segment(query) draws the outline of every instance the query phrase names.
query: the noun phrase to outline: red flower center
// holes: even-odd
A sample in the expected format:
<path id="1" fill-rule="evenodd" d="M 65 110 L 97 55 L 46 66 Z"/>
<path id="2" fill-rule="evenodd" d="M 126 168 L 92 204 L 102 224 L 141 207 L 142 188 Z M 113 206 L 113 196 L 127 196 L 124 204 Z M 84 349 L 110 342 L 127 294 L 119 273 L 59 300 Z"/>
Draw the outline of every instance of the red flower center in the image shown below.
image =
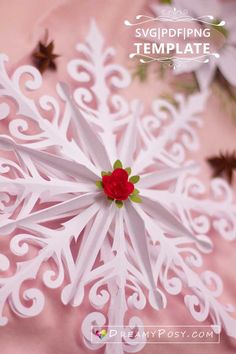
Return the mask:
<path id="1" fill-rule="evenodd" d="M 134 189 L 134 184 L 128 181 L 128 174 L 126 170 L 121 168 L 117 168 L 110 174 L 112 175 L 106 175 L 102 177 L 102 181 L 103 187 L 105 193 L 108 197 L 116 200 L 120 200 L 120 201 L 128 199 L 129 195 L 133 193 Z"/>

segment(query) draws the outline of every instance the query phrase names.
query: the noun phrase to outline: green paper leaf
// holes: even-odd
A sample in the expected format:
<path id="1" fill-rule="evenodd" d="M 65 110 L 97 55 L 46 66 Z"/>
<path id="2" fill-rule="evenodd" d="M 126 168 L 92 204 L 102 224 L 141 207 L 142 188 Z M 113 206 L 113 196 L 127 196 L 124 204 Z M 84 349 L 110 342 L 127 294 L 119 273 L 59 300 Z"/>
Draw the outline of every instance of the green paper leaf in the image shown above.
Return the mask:
<path id="1" fill-rule="evenodd" d="M 116 160 L 113 166 L 114 171 L 115 169 L 122 168 L 123 167 L 121 161 L 120 160 Z"/>
<path id="2" fill-rule="evenodd" d="M 96 184 L 97 188 L 102 189 L 103 188 L 103 184 L 102 181 L 98 180 L 100 181 L 96 181 Z"/>
<path id="3" fill-rule="evenodd" d="M 131 173 L 131 169 L 132 168 L 129 167 L 125 168 L 125 170 L 128 174 L 129 176 Z"/>
<path id="4" fill-rule="evenodd" d="M 140 193 L 141 192 L 137 189 L 133 189 L 135 190 L 133 191 L 132 195 L 136 195 Z"/>
<path id="5" fill-rule="evenodd" d="M 123 207 L 123 202 L 119 200 L 116 200 L 115 202 L 117 207 L 119 208 Z"/>
<path id="6" fill-rule="evenodd" d="M 133 193 L 130 197 L 130 200 L 133 202 L 137 203 L 141 203 L 142 201 L 142 199 L 137 195 L 133 195 Z"/>
<path id="7" fill-rule="evenodd" d="M 135 79 L 137 77 L 140 81 L 141 82 L 145 82 L 147 78 L 148 74 L 148 67 L 149 67 L 148 63 L 143 64 L 139 63 L 136 68 L 134 72 L 133 73 L 133 79 Z"/>
<path id="8" fill-rule="evenodd" d="M 110 171 L 106 172 L 107 171 L 102 171 L 101 174 L 101 176 L 104 176 L 111 175 L 111 172 Z"/>
<path id="9" fill-rule="evenodd" d="M 140 177 L 138 176 L 133 176 L 129 179 L 129 183 L 130 182 L 134 184 L 137 183 L 140 179 Z"/>
<path id="10" fill-rule="evenodd" d="M 160 2 L 161 4 L 170 5 L 172 4 L 172 0 L 160 0 Z"/>
<path id="11" fill-rule="evenodd" d="M 214 19 L 212 22 L 212 28 L 213 28 L 218 31 L 218 32 L 222 34 L 227 38 L 229 34 L 228 30 L 227 29 L 224 25 L 220 25 L 219 27 L 219 24 L 223 21 L 220 19 Z"/>

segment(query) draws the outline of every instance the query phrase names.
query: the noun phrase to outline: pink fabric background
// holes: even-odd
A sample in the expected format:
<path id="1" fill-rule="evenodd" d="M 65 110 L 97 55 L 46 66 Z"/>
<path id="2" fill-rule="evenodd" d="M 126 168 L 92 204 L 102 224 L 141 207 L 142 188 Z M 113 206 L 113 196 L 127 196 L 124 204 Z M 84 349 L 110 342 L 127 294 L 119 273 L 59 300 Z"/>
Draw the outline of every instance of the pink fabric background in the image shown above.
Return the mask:
<path id="1" fill-rule="evenodd" d="M 53 92 L 57 80 L 71 81 L 66 71 L 67 62 L 76 57 L 75 45 L 79 41 L 83 41 L 88 31 L 90 18 L 95 18 L 99 27 L 105 38 L 107 43 L 115 47 L 117 51 L 116 61 L 132 70 L 134 63 L 128 59 L 130 41 L 123 23 L 124 19 L 133 19 L 135 15 L 147 12 L 147 5 L 152 1 L 144 0 L 40 0 L 0 0 L 0 51 L 7 53 L 10 59 L 8 66 L 11 72 L 17 65 L 31 63 L 30 56 L 39 39 L 43 38 L 45 29 L 49 30 L 50 38 L 55 40 L 56 53 L 62 54 L 58 61 L 58 72 L 45 72 L 43 88 L 44 92 Z M 29 319 L 22 319 L 15 316 L 11 313 L 9 323 L 6 327 L 0 328 L 0 354 L 74 354 L 91 352 L 83 346 L 80 330 L 81 323 L 88 310 L 85 304 L 79 308 L 65 307 L 60 300 L 59 291 L 47 291 L 47 299 L 45 309 L 38 317 Z M 220 150 L 233 150 L 235 146 L 236 122 L 221 109 L 218 97 L 211 95 L 204 114 L 204 127 L 198 130 L 201 146 L 199 152 L 191 156 L 202 164 L 202 178 L 208 183 L 210 176 L 210 170 L 204 161 L 205 157 L 216 153 Z M 231 303 L 236 307 L 235 292 L 235 250 L 236 242 L 228 243 L 216 236 L 215 240 L 215 247 L 213 253 L 205 258 L 206 269 L 214 270 L 224 279 L 224 301 Z M 146 346 L 141 353 L 192 354 L 199 352 L 206 353 L 222 353 L 226 354 L 235 353 L 236 349 L 236 341 L 222 333 L 221 344 L 209 345 L 166 345 Z M 147 310 L 143 312 L 143 321 L 148 324 L 192 324 L 196 323 L 190 316 L 183 303 L 183 297 L 169 297 L 168 308 L 162 311 L 156 312 Z M 136 97 L 142 99 L 148 106 L 154 98 L 170 89 L 168 78 L 162 82 L 150 74 L 148 81 L 143 84 L 135 80 L 125 93 L 127 100 Z M 96 353 L 103 353 L 102 349 Z"/>

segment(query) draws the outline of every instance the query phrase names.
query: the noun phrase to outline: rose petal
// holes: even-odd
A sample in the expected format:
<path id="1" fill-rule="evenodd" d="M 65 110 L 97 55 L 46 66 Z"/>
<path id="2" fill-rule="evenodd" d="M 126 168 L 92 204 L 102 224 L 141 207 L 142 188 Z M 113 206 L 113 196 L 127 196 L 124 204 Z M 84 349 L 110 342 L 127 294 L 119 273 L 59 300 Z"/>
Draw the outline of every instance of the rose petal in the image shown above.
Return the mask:
<path id="1" fill-rule="evenodd" d="M 117 180 L 117 181 L 122 182 L 126 182 L 128 179 L 128 172 L 127 174 L 126 170 L 119 168 L 117 169 L 115 169 L 112 174 L 112 178 L 118 179 Z"/>
<path id="2" fill-rule="evenodd" d="M 106 175 L 102 177 L 102 181 L 104 185 L 106 185 L 110 183 L 111 181 L 111 176 L 110 175 Z"/>
<path id="3" fill-rule="evenodd" d="M 128 194 L 131 194 L 134 190 L 134 185 L 130 182 L 129 181 L 126 185 Z"/>

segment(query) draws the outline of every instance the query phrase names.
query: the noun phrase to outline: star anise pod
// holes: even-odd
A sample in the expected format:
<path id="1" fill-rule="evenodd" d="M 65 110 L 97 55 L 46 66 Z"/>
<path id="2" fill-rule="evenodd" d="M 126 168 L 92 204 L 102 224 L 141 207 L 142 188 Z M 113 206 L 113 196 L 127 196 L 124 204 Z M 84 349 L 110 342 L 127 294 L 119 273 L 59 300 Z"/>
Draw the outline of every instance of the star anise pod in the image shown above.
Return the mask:
<path id="1" fill-rule="evenodd" d="M 213 177 L 225 177 L 230 184 L 232 183 L 233 175 L 234 170 L 236 170 L 236 152 L 234 151 L 231 153 L 227 152 L 225 153 L 221 153 L 217 156 L 218 155 L 214 156 L 208 158 L 207 161 L 211 167 L 213 171 Z"/>
<path id="2" fill-rule="evenodd" d="M 51 69 L 56 70 L 56 66 L 55 59 L 60 56 L 56 54 L 54 54 L 54 41 L 52 41 L 48 44 L 45 44 L 40 41 L 39 42 L 37 51 L 33 53 L 33 57 L 35 60 L 35 65 L 39 70 L 42 74 L 46 69 Z"/>

